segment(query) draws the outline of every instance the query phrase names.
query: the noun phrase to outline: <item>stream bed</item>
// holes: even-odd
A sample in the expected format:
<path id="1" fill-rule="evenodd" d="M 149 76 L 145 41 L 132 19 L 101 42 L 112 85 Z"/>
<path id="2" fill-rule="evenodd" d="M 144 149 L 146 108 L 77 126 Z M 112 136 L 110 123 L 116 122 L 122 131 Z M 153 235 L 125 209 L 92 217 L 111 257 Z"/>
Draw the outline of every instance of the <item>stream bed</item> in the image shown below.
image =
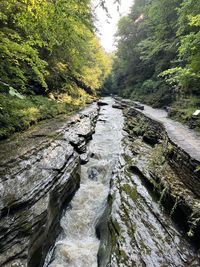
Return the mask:
<path id="1" fill-rule="evenodd" d="M 96 226 L 104 211 L 107 204 L 108 195 L 112 196 L 110 220 L 111 248 L 111 257 L 106 265 L 110 267 L 142 266 L 155 267 L 164 267 L 199 266 L 190 264 L 195 256 L 195 249 L 183 238 L 181 233 L 171 219 L 165 212 L 158 202 L 146 188 L 140 176 L 129 169 L 126 161 L 124 139 L 127 134 L 123 131 L 124 121 L 122 110 L 111 108 L 114 101 L 112 98 L 103 98 L 108 105 L 102 106 L 100 112 L 94 135 L 88 146 L 89 161 L 85 164 L 81 166 L 81 171 L 80 175 L 81 179 L 80 187 L 73 199 L 69 207 L 64 211 L 60 222 L 62 230 L 54 246 L 48 254 L 45 261 L 44 267 L 98 267 L 97 256 L 100 244 L 100 240 L 96 237 Z"/>
<path id="2" fill-rule="evenodd" d="M 113 99 L 107 99 L 108 105 L 102 106 L 100 112 L 94 135 L 88 147 L 88 152 L 90 157 L 88 163 L 81 166 L 81 182 L 80 187 L 72 201 L 70 209 L 67 209 L 61 220 L 61 226 L 63 230 L 57 241 L 53 250 L 48 255 L 44 266 L 57 267 L 97 267 L 97 256 L 99 245 L 99 241 L 96 236 L 95 226 L 104 210 L 106 204 L 109 191 L 110 180 L 114 169 L 122 153 L 122 145 L 121 141 L 123 136 L 123 118 L 122 111 L 113 109 L 112 107 Z"/>

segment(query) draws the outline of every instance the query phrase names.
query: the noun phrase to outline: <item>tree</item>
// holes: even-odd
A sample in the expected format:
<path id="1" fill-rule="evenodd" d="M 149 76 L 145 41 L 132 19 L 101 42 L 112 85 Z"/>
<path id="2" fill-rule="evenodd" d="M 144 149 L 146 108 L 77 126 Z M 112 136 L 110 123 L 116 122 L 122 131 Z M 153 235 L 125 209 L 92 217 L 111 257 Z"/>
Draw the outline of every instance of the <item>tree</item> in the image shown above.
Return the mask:
<path id="1" fill-rule="evenodd" d="M 167 82 L 176 86 L 181 94 L 195 94 L 199 95 L 200 73 L 200 11 L 200 6 L 196 0 L 184 0 L 178 10 L 179 19 L 178 17 L 178 23 L 179 27 L 177 33 L 177 37 L 179 41 L 177 64 L 174 68 L 167 70 L 160 75 L 166 77 Z"/>
<path id="2" fill-rule="evenodd" d="M 73 87 L 76 91 L 76 83 L 85 82 L 87 87 L 91 87 L 92 90 L 99 88 L 106 72 L 108 57 L 95 38 L 92 9 L 91 11 L 90 0 L 85 0 L 81 1 L 77 0 L 37 0 L 33 1 L 19 0 L 15 1 L 9 0 L 1 0 L 0 23 L 0 33 L 1 41 L 0 56 L 2 63 L 0 69 L 0 75 L 2 80 L 2 84 L 8 84 L 22 93 L 35 94 L 33 93 L 45 94 L 51 92 L 71 92 Z M 94 80 L 89 77 L 94 74 L 97 76 Z M 96 79 L 98 84 L 94 84 Z"/>
<path id="3" fill-rule="evenodd" d="M 116 92 L 124 96 L 134 98 L 157 106 L 168 105 L 175 97 L 178 90 L 180 94 L 199 94 L 200 56 L 200 33 L 200 6 L 197 0 L 136 0 L 129 15 L 122 18 L 118 26 L 117 38 L 118 44 L 116 55 L 114 60 L 113 75 L 113 87 Z"/>

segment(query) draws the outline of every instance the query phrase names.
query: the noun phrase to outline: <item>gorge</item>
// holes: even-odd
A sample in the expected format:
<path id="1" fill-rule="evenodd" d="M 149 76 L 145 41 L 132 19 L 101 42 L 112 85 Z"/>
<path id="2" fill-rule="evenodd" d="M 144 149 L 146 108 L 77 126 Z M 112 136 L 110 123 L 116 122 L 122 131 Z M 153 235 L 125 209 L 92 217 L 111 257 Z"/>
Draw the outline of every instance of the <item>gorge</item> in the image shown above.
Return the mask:
<path id="1" fill-rule="evenodd" d="M 70 116 L 61 116 L 31 129 L 19 136 L 0 144 L 0 172 L 1 180 L 0 191 L 1 195 L 0 242 L 0 263 L 2 267 L 26 266 L 35 267 L 41 266 L 59 267 L 63 266 L 84 267 L 160 266 L 199 266 L 199 221 L 200 215 L 199 200 L 200 188 L 198 167 L 200 163 L 199 156 L 181 145 L 179 141 L 173 139 L 165 125 L 147 114 L 148 107 L 144 107 L 144 111 L 137 109 L 134 102 L 117 98 L 108 97 L 90 105 L 83 110 Z M 198 136 L 196 140 L 198 153 Z"/>

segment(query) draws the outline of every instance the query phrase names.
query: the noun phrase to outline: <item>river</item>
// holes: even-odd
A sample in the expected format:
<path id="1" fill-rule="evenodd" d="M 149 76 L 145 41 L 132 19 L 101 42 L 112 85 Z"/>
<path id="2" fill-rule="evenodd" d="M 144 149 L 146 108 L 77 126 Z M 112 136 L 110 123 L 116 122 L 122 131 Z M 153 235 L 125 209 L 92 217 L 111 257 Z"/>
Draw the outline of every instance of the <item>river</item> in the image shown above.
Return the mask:
<path id="1" fill-rule="evenodd" d="M 70 206 L 64 212 L 60 223 L 62 228 L 62 232 L 57 239 L 55 245 L 48 254 L 45 261 L 44 267 L 98 267 L 97 256 L 100 242 L 96 235 L 96 226 L 101 216 L 105 209 L 109 192 L 113 199 L 111 216 L 113 223 L 117 228 L 112 233 L 115 244 L 112 244 L 112 254 L 108 266 L 114 267 L 139 266 L 158 267 L 165 266 L 178 267 L 185 266 L 193 257 L 195 253 L 192 247 L 182 236 L 180 231 L 160 205 L 158 200 L 152 196 L 152 192 L 147 190 L 140 176 L 130 171 L 126 162 L 124 138 L 126 138 L 126 134 L 123 130 L 124 118 L 121 110 L 111 108 L 114 100 L 110 98 L 104 98 L 108 105 L 102 106 L 100 112 L 94 135 L 88 146 L 89 160 L 86 164 L 81 166 L 81 182 L 80 187 L 73 199 Z M 116 175 L 116 169 L 121 166 L 120 172 Z M 112 179 L 112 188 L 110 188 L 110 180 Z"/>

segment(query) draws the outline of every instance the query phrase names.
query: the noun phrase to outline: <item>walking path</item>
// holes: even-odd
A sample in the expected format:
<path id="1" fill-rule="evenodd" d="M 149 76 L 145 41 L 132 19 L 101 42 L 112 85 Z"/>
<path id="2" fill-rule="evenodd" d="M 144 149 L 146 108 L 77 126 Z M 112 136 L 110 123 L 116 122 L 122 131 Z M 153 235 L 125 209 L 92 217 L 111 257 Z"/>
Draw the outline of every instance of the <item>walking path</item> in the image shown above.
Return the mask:
<path id="1" fill-rule="evenodd" d="M 186 126 L 181 123 L 171 119 L 167 117 L 167 112 L 164 110 L 159 109 L 155 109 L 149 106 L 145 105 L 143 105 L 145 110 L 140 112 L 151 118 L 160 122 L 164 125 L 171 140 L 179 146 L 189 154 L 190 156 L 198 161 L 200 161 L 200 134 L 196 133 L 195 131 L 190 129 Z"/>

